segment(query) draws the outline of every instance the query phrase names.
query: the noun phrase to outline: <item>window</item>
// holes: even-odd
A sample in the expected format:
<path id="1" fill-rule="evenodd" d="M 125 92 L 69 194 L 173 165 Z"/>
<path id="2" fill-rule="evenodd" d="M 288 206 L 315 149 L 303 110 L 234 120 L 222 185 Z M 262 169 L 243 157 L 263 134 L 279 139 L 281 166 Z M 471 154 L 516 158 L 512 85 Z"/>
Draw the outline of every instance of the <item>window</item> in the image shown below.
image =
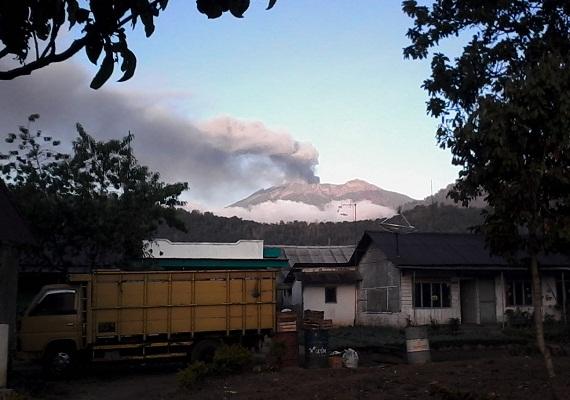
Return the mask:
<path id="1" fill-rule="evenodd" d="M 366 295 L 367 299 L 366 304 L 366 312 L 399 312 L 399 286 L 387 286 L 389 287 L 370 288 L 366 289 Z"/>
<path id="2" fill-rule="evenodd" d="M 46 294 L 40 302 L 31 312 L 30 315 L 34 316 L 45 315 L 66 315 L 75 314 L 75 291 L 69 290 L 59 291 Z"/>
<path id="3" fill-rule="evenodd" d="M 419 308 L 447 308 L 451 307 L 451 295 L 450 284 L 443 282 L 416 282 L 414 290 L 414 307 Z"/>
<path id="4" fill-rule="evenodd" d="M 337 301 L 337 288 L 335 287 L 325 287 L 325 303 L 336 303 Z"/>
<path id="5" fill-rule="evenodd" d="M 506 306 L 532 306 L 532 286 L 530 281 L 526 280 L 512 280 L 506 282 L 505 286 L 506 296 Z"/>

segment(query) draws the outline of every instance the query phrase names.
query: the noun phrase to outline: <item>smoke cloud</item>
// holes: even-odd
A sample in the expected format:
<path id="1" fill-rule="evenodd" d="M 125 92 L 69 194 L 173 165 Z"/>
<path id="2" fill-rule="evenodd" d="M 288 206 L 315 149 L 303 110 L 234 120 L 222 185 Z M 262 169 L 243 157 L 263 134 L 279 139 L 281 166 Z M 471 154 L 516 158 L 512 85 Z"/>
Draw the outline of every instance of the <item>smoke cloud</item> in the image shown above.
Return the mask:
<path id="1" fill-rule="evenodd" d="M 142 93 L 119 89 L 104 88 L 95 92 L 88 87 L 89 78 L 79 65 L 67 63 L 37 71 L 31 76 L 0 82 L 0 135 L 16 131 L 18 126 L 24 124 L 29 114 L 38 113 L 42 116 L 34 127 L 68 143 L 76 134 L 74 124 L 79 121 L 88 132 L 100 140 L 125 136 L 129 131 L 135 135 L 135 151 L 140 162 L 159 172 L 165 181 L 188 181 L 192 198 L 202 202 L 228 204 L 260 188 L 294 180 L 301 180 L 313 183 L 318 181 L 315 171 L 318 161 L 318 152 L 311 144 L 298 142 L 288 132 L 271 129 L 259 121 L 238 120 L 227 115 L 204 121 L 193 121 L 165 104 L 187 94 L 183 93 Z"/>

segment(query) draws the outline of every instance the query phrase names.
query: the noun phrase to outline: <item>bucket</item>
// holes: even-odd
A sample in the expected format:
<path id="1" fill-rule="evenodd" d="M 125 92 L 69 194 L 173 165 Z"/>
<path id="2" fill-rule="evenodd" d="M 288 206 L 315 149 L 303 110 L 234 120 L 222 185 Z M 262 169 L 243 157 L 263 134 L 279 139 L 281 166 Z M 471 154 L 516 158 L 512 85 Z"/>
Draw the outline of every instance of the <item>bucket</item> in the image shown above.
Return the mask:
<path id="1" fill-rule="evenodd" d="M 305 330 L 304 334 L 305 344 L 305 368 L 325 368 L 328 364 L 328 344 L 329 334 L 328 330 Z"/>
<path id="2" fill-rule="evenodd" d="M 355 350 L 348 348 L 350 349 L 345 350 L 342 356 L 344 367 L 354 369 L 358 368 L 358 364 L 359 358 L 358 354 Z"/>
<path id="3" fill-rule="evenodd" d="M 426 327 L 422 326 L 423 327 L 409 327 L 405 329 L 407 357 L 409 364 L 423 364 L 431 361 L 431 356 L 429 342 Z"/>

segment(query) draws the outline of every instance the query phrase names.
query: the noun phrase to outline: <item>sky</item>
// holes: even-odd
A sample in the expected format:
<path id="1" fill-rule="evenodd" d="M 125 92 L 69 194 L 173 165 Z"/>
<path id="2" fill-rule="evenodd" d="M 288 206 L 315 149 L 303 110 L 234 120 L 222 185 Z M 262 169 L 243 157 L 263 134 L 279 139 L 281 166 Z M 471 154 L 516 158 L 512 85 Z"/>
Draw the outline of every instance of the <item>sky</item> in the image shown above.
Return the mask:
<path id="1" fill-rule="evenodd" d="M 126 83 L 108 82 L 99 92 L 89 89 L 89 82 L 96 70 L 83 53 L 69 62 L 51 66 L 30 76 L 0 83 L 0 132 L 14 131 L 30 113 L 40 113 L 39 127 L 65 139 L 73 138 L 75 122 L 81 122 L 90 133 L 99 138 L 123 137 L 130 130 L 135 136 L 135 149 L 141 162 L 160 172 L 165 180 L 189 181 L 190 191 L 183 196 L 188 201 L 212 208 L 228 205 L 259 189 L 291 180 L 305 180 L 339 184 L 355 178 L 420 199 L 454 181 L 458 170 L 451 166 L 451 155 L 437 146 L 435 136 L 437 121 L 427 116 L 425 110 L 427 95 L 419 86 L 429 74 L 429 61 L 403 60 L 402 49 L 409 44 L 405 34 L 412 21 L 402 13 L 400 0 L 278 0 L 273 10 L 265 11 L 265 1 L 254 0 L 242 20 L 227 13 L 214 21 L 197 12 L 194 1 L 171 0 L 167 8 L 156 21 L 156 31 L 150 39 L 146 39 L 141 25 L 128 34 L 128 42 L 139 60 L 135 76 Z"/>

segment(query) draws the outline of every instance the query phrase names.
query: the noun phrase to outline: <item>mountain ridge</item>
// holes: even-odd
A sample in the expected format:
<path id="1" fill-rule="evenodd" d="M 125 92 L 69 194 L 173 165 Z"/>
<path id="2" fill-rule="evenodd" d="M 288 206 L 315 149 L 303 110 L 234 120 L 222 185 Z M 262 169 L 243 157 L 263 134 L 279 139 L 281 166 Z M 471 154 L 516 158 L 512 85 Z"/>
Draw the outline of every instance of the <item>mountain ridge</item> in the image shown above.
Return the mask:
<path id="1" fill-rule="evenodd" d="M 352 179 L 343 184 L 293 182 L 262 189 L 253 193 L 249 196 L 230 205 L 227 207 L 239 207 L 249 209 L 254 206 L 266 202 L 274 202 L 280 200 L 285 200 L 304 203 L 313 205 L 321 209 L 326 205 L 334 201 L 339 201 L 350 200 L 354 202 L 369 201 L 374 204 L 391 208 L 395 210 L 399 207 L 407 203 L 420 201 L 400 193 L 383 189 L 375 185 L 369 183 L 361 179 Z"/>

